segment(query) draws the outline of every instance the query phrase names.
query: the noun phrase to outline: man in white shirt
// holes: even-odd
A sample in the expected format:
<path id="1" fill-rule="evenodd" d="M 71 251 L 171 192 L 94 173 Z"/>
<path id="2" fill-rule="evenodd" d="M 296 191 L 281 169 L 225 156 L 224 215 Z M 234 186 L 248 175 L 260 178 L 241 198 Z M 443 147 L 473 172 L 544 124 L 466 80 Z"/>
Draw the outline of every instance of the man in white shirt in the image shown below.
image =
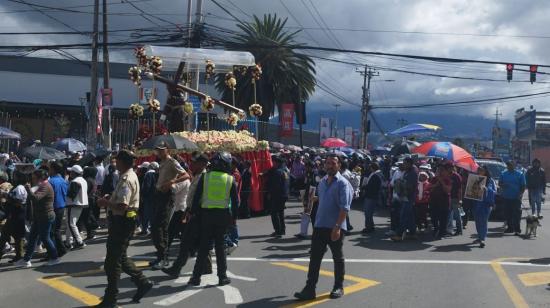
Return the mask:
<path id="1" fill-rule="evenodd" d="M 74 248 L 82 248 L 86 246 L 81 237 L 77 224 L 77 222 L 82 212 L 83 208 L 88 207 L 89 204 L 88 199 L 88 186 L 86 180 L 82 177 L 83 173 L 82 167 L 78 165 L 75 165 L 67 169 L 70 173 L 69 178 L 70 182 L 66 200 L 67 216 L 66 241 L 67 246 L 72 250 L 73 246 L 73 241 L 76 241 Z"/>

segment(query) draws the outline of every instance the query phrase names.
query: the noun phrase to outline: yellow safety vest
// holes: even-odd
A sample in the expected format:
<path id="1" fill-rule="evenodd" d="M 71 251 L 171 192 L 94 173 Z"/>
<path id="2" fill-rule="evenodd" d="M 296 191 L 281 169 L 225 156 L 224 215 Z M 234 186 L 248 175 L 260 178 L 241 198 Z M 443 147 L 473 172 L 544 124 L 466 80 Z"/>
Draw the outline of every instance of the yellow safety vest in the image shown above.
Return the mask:
<path id="1" fill-rule="evenodd" d="M 206 209 L 228 209 L 230 205 L 230 194 L 231 188 L 233 184 L 233 176 L 226 173 L 216 171 L 212 171 L 204 175 L 203 190 L 202 201 L 201 208 Z"/>

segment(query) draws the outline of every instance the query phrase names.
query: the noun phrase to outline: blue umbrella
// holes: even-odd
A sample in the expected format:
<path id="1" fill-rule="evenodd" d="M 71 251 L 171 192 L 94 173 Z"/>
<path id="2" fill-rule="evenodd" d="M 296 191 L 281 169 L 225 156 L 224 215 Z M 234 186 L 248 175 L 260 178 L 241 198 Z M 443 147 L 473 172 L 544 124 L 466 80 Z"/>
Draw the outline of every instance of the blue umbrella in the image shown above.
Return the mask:
<path id="1" fill-rule="evenodd" d="M 414 123 L 416 124 L 411 124 L 400 128 L 396 130 L 389 133 L 388 134 L 390 135 L 403 136 L 403 137 L 412 135 L 425 134 L 434 133 L 442 129 L 441 128 L 441 127 L 435 125 L 427 124 L 420 124 Z"/>
<path id="2" fill-rule="evenodd" d="M 339 149 L 341 150 L 340 151 L 344 153 L 349 156 L 350 155 L 351 155 L 356 152 L 354 149 L 347 147 L 343 147 Z"/>
<path id="3" fill-rule="evenodd" d="M 87 148 L 85 144 L 78 140 L 73 138 L 63 138 L 65 139 L 61 139 L 54 144 L 55 148 L 61 151 L 71 152 L 75 153 L 76 152 L 81 152 L 86 150 Z"/>
<path id="4" fill-rule="evenodd" d="M 21 139 L 21 135 L 18 133 L 6 127 L 0 127 L 0 139 Z"/>

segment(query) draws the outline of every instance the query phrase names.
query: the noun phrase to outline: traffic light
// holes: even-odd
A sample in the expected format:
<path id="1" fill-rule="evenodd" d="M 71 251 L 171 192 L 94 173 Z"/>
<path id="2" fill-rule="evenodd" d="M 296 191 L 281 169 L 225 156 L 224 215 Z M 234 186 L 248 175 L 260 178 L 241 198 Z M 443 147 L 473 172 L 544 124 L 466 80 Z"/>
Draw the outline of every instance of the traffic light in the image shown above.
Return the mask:
<path id="1" fill-rule="evenodd" d="M 538 67 L 537 65 L 530 65 L 530 70 L 529 68 L 530 74 L 530 82 L 532 83 L 536 82 L 536 78 Z"/>
<path id="2" fill-rule="evenodd" d="M 512 79 L 514 66 L 513 64 L 508 64 L 506 65 L 507 75 L 507 80 L 509 83 Z"/>

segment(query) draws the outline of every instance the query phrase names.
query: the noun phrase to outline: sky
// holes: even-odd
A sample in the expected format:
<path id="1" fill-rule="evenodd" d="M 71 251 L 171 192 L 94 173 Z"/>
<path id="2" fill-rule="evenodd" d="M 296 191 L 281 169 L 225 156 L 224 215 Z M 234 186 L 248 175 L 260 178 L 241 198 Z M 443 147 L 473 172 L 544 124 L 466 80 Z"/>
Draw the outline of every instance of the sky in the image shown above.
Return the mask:
<path id="1" fill-rule="evenodd" d="M 287 19 L 288 31 L 304 28 L 298 35 L 298 40 L 313 46 L 439 57 L 446 57 L 544 65 L 549 64 L 550 32 L 546 26 L 550 10 L 550 1 L 478 0 L 474 1 L 390 0 L 369 1 L 365 0 L 216 0 L 240 20 L 250 20 L 251 16 L 272 13 Z M 318 88 L 309 103 L 313 111 L 334 111 L 334 104 L 341 104 L 340 110 L 347 111 L 359 110 L 358 106 L 361 102 L 363 77 L 355 70 L 365 65 L 441 75 L 506 80 L 505 65 L 467 64 L 453 64 L 387 57 L 315 52 L 315 55 L 359 64 L 352 65 L 316 60 L 317 80 L 346 102 L 339 100 Z M 374 77 L 371 86 L 371 103 L 374 107 L 462 101 L 493 97 L 500 97 L 550 91 L 550 78 L 545 75 L 537 75 L 538 83 L 520 82 L 495 82 L 453 79 L 402 73 L 379 69 L 379 76 Z M 84 6 L 70 9 L 90 13 L 92 9 L 90 0 L 2 0 L 0 4 L 0 26 L 3 32 L 55 31 L 90 31 L 92 27 L 92 14 L 46 10 L 47 16 L 20 1 L 61 8 Z M 132 0 L 134 7 L 125 0 L 109 0 L 111 12 L 128 16 L 111 16 L 109 22 L 110 29 L 127 29 L 186 24 L 187 0 Z M 428 122 L 430 115 L 440 113 L 482 116 L 493 119 L 497 106 L 505 119 L 512 120 L 516 109 L 533 105 L 535 109 L 549 111 L 546 96 L 533 99 L 491 103 L 464 107 L 437 107 L 417 109 L 374 109 L 374 112 L 425 113 Z M 0 45 L 56 44 L 90 42 L 89 35 L 52 35 L 0 36 Z M 204 19 L 206 23 L 229 29 L 235 29 L 235 21 L 210 0 L 204 0 Z M 122 60 L 132 56 L 131 50 L 113 52 L 113 61 Z M 86 60 L 91 55 L 89 50 L 70 50 L 73 55 Z M 529 73 L 514 71 L 514 81 L 528 81 Z M 111 35 L 111 41 L 132 39 L 125 32 Z M 36 52 L 28 56 L 60 57 L 52 52 Z M 160 18 L 143 18 L 138 8 Z"/>

